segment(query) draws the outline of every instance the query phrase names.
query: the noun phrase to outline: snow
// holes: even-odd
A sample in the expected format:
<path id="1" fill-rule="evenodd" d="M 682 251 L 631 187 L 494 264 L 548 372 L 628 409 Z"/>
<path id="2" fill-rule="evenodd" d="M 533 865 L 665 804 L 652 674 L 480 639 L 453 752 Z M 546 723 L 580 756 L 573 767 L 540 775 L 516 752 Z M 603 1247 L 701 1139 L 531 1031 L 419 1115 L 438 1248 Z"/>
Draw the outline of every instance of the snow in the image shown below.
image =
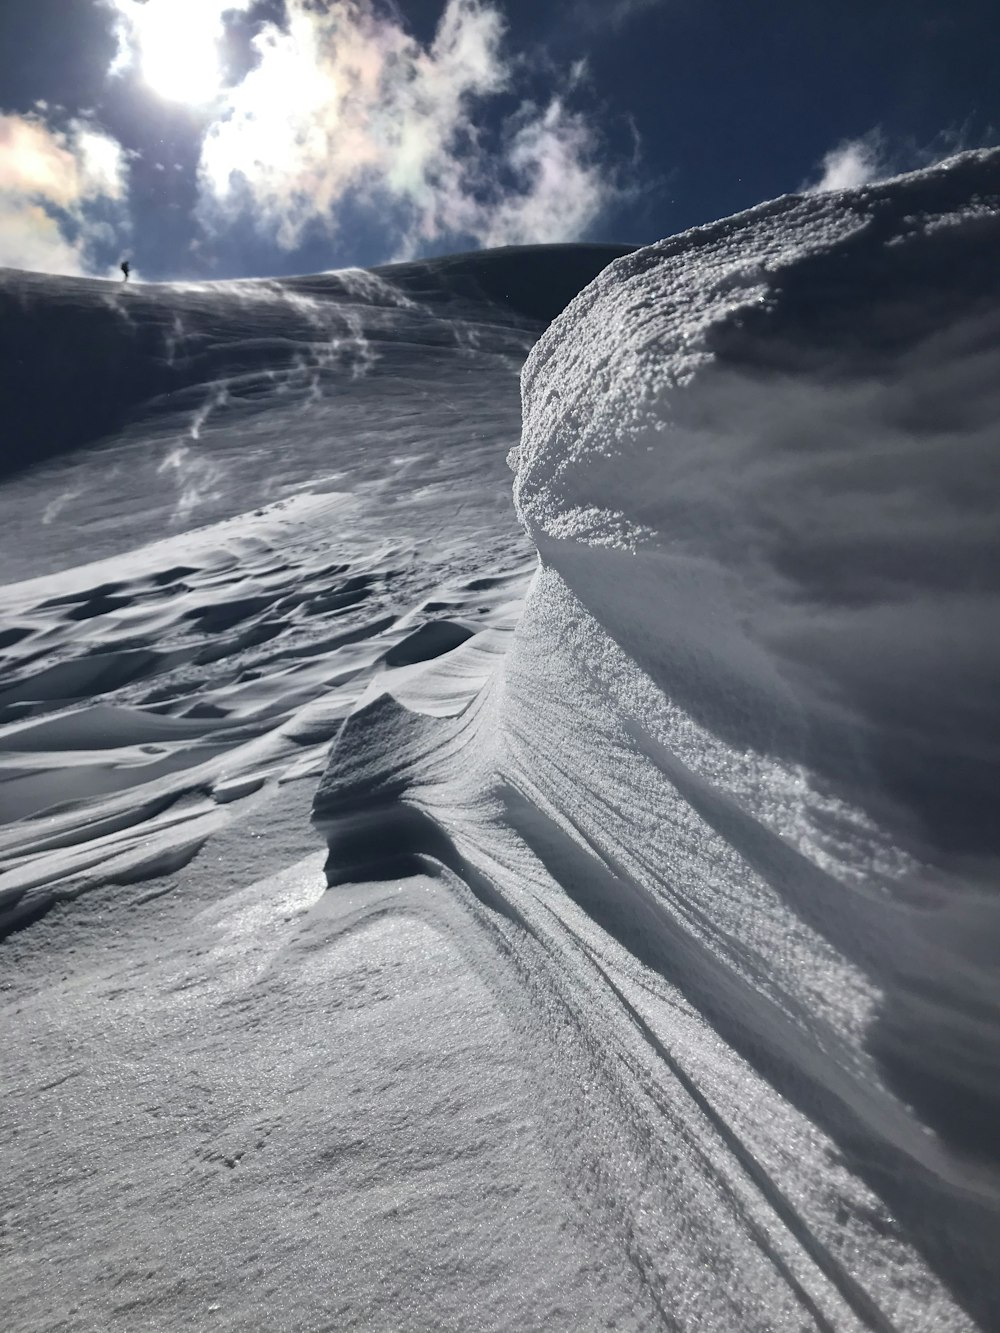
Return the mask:
<path id="1" fill-rule="evenodd" d="M 25 423 L 0 490 L 4 580 L 0 736 L 3 1075 L 5 1327 L 372 1329 L 986 1330 L 1000 1323 L 997 836 L 998 492 L 1000 152 L 979 152 L 891 182 L 823 196 L 789 197 L 636 252 L 540 248 L 278 282 L 152 288 L 5 275 L 0 328 L 25 309 L 22 380 L 8 369 L 9 420 Z"/>

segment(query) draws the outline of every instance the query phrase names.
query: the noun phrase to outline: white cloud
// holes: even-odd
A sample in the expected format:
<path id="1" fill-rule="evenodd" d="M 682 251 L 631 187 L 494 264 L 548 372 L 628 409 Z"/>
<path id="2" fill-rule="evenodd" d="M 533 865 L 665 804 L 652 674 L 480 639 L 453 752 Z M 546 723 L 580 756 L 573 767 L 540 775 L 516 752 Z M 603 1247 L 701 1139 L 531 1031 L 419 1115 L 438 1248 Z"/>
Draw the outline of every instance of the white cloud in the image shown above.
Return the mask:
<path id="1" fill-rule="evenodd" d="M 609 27 L 618 28 L 639 15 L 666 5 L 666 0 L 577 0 L 574 16 L 577 23 L 592 29 Z"/>
<path id="2" fill-rule="evenodd" d="M 476 200 L 466 229 L 487 245 L 554 242 L 584 235 L 607 204 L 612 186 L 594 156 L 592 134 L 583 116 L 568 111 L 557 98 L 540 114 L 530 113 L 511 141 L 506 158 L 518 181 L 518 190 L 483 206 Z"/>
<path id="3" fill-rule="evenodd" d="M 120 145 L 101 131 L 81 120 L 71 121 L 66 131 L 53 130 L 37 115 L 0 115 L 0 192 L 39 197 L 62 208 L 69 208 L 83 201 L 103 196 L 119 200 L 124 194 L 123 156 Z"/>
<path id="4" fill-rule="evenodd" d="M 20 198 L 0 194 L 0 266 L 46 272 L 77 274 L 84 272 L 83 259 L 76 245 L 64 237 L 57 222 L 41 206 Z"/>
<path id="5" fill-rule="evenodd" d="M 94 245 L 108 240 L 108 222 L 99 215 L 110 205 L 123 207 L 126 195 L 124 153 L 116 140 L 83 119 L 71 120 L 64 129 L 51 128 L 38 113 L 26 115 L 0 114 L 0 265 L 73 274 L 92 271 Z"/>
<path id="6" fill-rule="evenodd" d="M 484 106 L 499 94 L 516 92 L 516 65 L 504 51 L 504 20 L 492 0 L 448 0 L 431 45 L 417 43 L 394 14 L 377 10 L 371 0 L 347 0 L 322 12 L 304 0 L 287 0 L 287 26 L 265 25 L 255 39 L 258 62 L 239 85 L 223 93 L 216 120 L 208 127 L 201 156 L 202 219 L 214 227 L 247 213 L 285 249 L 297 248 L 309 228 L 336 231 L 338 206 L 349 200 L 365 204 L 377 215 L 381 234 L 402 253 L 447 240 L 492 244 L 572 239 L 584 233 L 618 193 L 612 174 L 599 165 L 597 136 L 584 117 L 555 98 L 542 107 L 523 101 L 490 147 L 480 129 Z"/>

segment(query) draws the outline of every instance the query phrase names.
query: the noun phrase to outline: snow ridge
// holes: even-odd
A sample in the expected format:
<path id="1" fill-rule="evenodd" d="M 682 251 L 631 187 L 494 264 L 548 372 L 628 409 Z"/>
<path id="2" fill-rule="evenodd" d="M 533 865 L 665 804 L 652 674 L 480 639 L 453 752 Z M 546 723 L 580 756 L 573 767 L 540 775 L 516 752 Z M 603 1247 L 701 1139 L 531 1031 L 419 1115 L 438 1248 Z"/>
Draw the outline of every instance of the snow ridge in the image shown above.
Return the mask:
<path id="1" fill-rule="evenodd" d="M 523 437 L 511 454 L 518 512 L 541 557 L 518 628 L 481 688 L 450 715 L 424 716 L 385 689 L 346 720 L 313 809 L 330 848 L 329 883 L 435 864 L 493 914 L 513 969 L 535 987 L 550 1026 L 566 1023 L 599 1072 L 593 1094 L 619 1106 L 618 1149 L 632 1136 L 647 1144 L 636 1181 L 602 1178 L 595 1200 L 653 1291 L 670 1292 L 663 1319 L 676 1328 L 952 1329 L 995 1326 L 1000 1314 L 993 1267 L 1000 1244 L 1000 1158 L 997 1154 L 1000 918 L 994 890 L 1000 852 L 993 809 L 1000 740 L 994 684 L 1000 671 L 1000 490 L 994 456 L 1000 409 L 1000 151 L 966 154 L 931 170 L 843 194 L 780 200 L 619 259 L 579 296 L 536 345 L 523 370 Z M 474 638 L 427 667 L 422 697 L 447 691 Z"/>

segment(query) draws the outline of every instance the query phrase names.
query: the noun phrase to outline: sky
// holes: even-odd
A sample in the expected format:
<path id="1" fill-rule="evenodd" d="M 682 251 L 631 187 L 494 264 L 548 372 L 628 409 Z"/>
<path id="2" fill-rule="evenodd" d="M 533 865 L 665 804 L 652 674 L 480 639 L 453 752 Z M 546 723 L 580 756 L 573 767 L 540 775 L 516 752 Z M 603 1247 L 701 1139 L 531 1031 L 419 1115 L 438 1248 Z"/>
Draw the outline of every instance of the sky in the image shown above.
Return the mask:
<path id="1" fill-rule="evenodd" d="M 1000 140 L 1000 9 L 993 0 L 495 0 L 4 0 L 0 10 L 0 265 L 108 277 L 128 257 L 136 279 L 184 280 L 302 273 L 499 245 L 594 240 L 644 244 L 793 190 L 848 187 Z"/>

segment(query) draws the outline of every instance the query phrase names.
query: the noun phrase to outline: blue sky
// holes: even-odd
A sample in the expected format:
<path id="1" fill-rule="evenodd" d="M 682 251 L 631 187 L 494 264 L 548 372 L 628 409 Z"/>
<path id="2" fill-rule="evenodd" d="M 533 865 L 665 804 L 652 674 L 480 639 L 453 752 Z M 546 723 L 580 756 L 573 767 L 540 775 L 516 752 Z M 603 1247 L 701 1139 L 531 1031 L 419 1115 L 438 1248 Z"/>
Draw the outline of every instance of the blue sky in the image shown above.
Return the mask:
<path id="1" fill-rule="evenodd" d="M 802 187 L 848 185 L 1000 138 L 1000 12 L 992 0 L 551 0 L 30 0 L 5 0 L 0 12 L 0 264 L 63 272 L 111 274 L 126 254 L 145 279 L 227 277 L 302 272 L 489 245 L 589 239 L 646 242 Z"/>

